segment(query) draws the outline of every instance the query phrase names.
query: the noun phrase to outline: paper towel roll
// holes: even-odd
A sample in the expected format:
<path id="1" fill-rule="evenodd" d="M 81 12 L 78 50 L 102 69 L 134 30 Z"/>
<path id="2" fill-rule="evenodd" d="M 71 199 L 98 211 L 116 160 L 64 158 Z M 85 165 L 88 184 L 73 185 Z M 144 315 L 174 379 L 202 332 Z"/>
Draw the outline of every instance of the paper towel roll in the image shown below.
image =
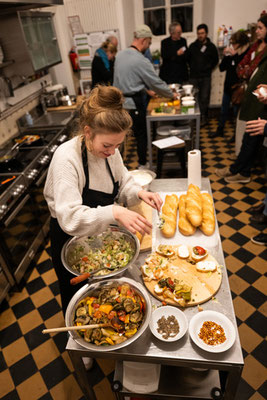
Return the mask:
<path id="1" fill-rule="evenodd" d="M 197 185 L 201 190 L 201 154 L 200 150 L 195 149 L 188 152 L 188 185 L 191 184 Z"/>

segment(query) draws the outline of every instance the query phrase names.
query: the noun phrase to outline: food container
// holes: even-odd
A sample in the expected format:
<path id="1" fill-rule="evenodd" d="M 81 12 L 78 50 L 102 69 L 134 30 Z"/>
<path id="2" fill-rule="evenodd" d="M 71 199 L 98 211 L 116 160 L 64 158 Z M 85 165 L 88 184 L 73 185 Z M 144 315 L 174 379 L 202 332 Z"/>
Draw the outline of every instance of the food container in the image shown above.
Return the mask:
<path id="1" fill-rule="evenodd" d="M 194 113 L 195 101 L 196 100 L 183 100 L 182 98 L 182 112 L 184 112 L 190 114 Z"/>
<path id="2" fill-rule="evenodd" d="M 135 334 L 127 339 L 126 341 L 114 345 L 106 346 L 98 346 L 92 343 L 87 342 L 79 335 L 77 331 L 71 331 L 69 332 L 72 337 L 76 343 L 89 350 L 97 352 L 103 352 L 117 350 L 128 345 L 132 343 L 140 337 L 146 329 L 149 323 L 151 317 L 152 307 L 151 303 L 150 298 L 146 290 L 142 284 L 128 278 L 118 278 L 120 279 L 105 280 L 90 285 L 88 284 L 82 287 L 72 298 L 68 306 L 66 311 L 65 320 L 66 326 L 72 326 L 74 321 L 75 311 L 78 304 L 82 299 L 88 296 L 97 296 L 100 290 L 120 286 L 124 284 L 129 284 L 131 288 L 133 288 L 135 292 L 143 298 L 145 305 L 145 314 L 141 325 Z"/>
<path id="3" fill-rule="evenodd" d="M 177 127 L 173 128 L 175 129 L 170 130 L 170 134 L 173 136 L 177 136 L 177 137 L 182 139 L 185 140 L 190 140 L 191 131 L 191 127 L 188 125 L 189 126 Z"/>
<path id="4" fill-rule="evenodd" d="M 183 85 L 182 87 L 185 93 L 185 94 L 190 96 L 192 93 L 193 89 L 193 85 L 189 84 L 187 85 Z"/>
<path id="5" fill-rule="evenodd" d="M 121 227 L 115 226 L 110 226 L 107 230 L 98 235 L 93 237 L 94 239 L 93 241 L 91 237 L 87 236 L 79 237 L 75 237 L 68 240 L 64 245 L 61 252 L 61 259 L 64 266 L 69 272 L 77 276 L 82 274 L 72 267 L 78 262 L 81 257 L 86 256 L 91 249 L 97 249 L 102 245 L 102 241 L 105 236 L 111 233 L 115 238 L 122 238 L 129 242 L 134 250 L 134 254 L 126 266 L 123 267 L 104 275 L 94 275 L 94 280 L 97 280 L 109 277 L 113 277 L 120 274 L 127 269 L 130 265 L 134 263 L 137 258 L 139 254 L 140 249 L 140 245 L 139 241 L 136 236 L 127 230 Z"/>
<path id="6" fill-rule="evenodd" d="M 160 364 L 154 364 L 134 362 L 127 362 L 123 361 L 123 387 L 130 391 L 138 393 L 149 393 L 154 392 L 158 390 L 160 376 L 161 366 Z"/>
<path id="7" fill-rule="evenodd" d="M 137 184 L 138 183 L 145 190 L 149 188 L 149 186 L 151 183 L 156 177 L 156 176 L 155 172 L 148 170 L 135 170 L 128 172 L 131 174 Z"/>

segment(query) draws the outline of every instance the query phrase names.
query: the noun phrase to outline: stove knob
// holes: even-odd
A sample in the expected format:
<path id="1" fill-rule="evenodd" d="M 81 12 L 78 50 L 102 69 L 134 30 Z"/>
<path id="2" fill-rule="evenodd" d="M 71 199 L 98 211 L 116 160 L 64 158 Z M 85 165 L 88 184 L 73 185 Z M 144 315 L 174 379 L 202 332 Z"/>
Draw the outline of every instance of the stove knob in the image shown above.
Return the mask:
<path id="1" fill-rule="evenodd" d="M 21 190 L 24 190 L 25 189 L 25 185 L 21 184 L 19 186 Z"/>
<path id="2" fill-rule="evenodd" d="M 7 209 L 7 205 L 5 204 L 4 203 L 1 207 L 1 208 L 3 211 Z"/>
<path id="3" fill-rule="evenodd" d="M 20 193 L 17 191 L 13 191 L 12 194 L 14 196 L 16 196 Z"/>

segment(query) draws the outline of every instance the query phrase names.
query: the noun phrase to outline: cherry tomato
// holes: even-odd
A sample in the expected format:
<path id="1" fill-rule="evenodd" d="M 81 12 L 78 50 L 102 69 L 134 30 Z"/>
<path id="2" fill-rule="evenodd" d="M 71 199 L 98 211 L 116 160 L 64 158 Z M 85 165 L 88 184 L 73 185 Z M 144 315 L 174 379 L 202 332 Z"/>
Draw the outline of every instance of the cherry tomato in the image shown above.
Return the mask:
<path id="1" fill-rule="evenodd" d="M 199 246 L 195 246 L 196 251 L 197 249 L 198 255 L 204 255 L 205 253 L 205 249 Z"/>
<path id="2" fill-rule="evenodd" d="M 100 306 L 100 305 L 96 303 L 92 303 L 92 307 L 95 309 L 99 308 Z"/>
<path id="3" fill-rule="evenodd" d="M 108 315 L 108 319 L 110 319 L 110 320 L 115 317 L 117 316 L 117 315 L 116 311 L 112 310 L 113 311 L 110 311 Z"/>
<path id="4" fill-rule="evenodd" d="M 125 321 L 126 314 L 125 311 L 121 310 L 119 311 L 118 312 L 118 316 L 121 321 Z"/>

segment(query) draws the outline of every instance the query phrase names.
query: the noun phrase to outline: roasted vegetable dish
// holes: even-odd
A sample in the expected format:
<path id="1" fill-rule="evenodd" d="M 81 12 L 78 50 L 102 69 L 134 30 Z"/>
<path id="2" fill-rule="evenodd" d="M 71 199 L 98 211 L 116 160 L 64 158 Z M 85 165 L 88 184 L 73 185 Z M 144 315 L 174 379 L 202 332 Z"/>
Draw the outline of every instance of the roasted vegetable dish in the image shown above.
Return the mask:
<path id="1" fill-rule="evenodd" d="M 94 246 L 90 247 L 90 243 L 94 242 L 95 237 L 88 238 L 88 244 L 89 246 L 86 251 L 85 246 L 79 244 L 73 249 L 70 255 L 70 260 L 72 268 L 80 273 L 91 272 L 105 266 L 115 271 L 128 265 L 135 253 L 132 243 L 123 236 L 116 236 L 111 233 L 101 238 L 101 245 L 96 248 Z M 111 272 L 109 271 L 104 269 L 95 275 L 105 275 Z M 76 260 L 72 263 L 71 260 Z"/>
<path id="2" fill-rule="evenodd" d="M 78 333 L 85 341 L 100 346 L 107 346 L 119 344 L 125 341 L 136 333 L 142 324 L 145 314 L 146 307 L 144 299 L 128 284 L 108 287 L 100 290 L 93 296 L 88 296 L 81 300 L 78 304 L 75 311 L 74 322 L 75 326 L 83 325 L 104 324 L 108 325 L 105 327 L 90 329 L 81 329 Z"/>

